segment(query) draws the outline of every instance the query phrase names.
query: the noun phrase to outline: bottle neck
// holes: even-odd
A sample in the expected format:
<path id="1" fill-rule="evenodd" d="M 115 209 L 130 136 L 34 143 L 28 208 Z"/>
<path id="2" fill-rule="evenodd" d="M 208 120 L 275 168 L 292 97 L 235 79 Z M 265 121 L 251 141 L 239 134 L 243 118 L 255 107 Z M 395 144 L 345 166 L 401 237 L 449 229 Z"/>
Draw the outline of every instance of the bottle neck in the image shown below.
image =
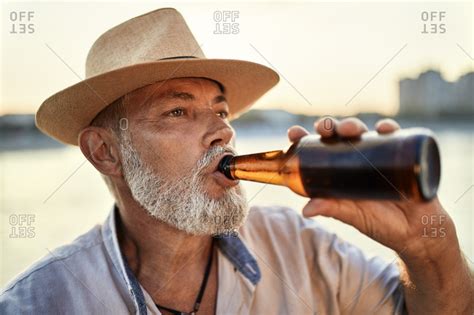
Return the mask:
<path id="1" fill-rule="evenodd" d="M 278 185 L 285 185 L 283 168 L 285 168 L 286 154 L 281 150 L 275 150 L 277 151 L 272 151 L 247 155 L 235 156 L 230 159 L 224 172 L 229 177 L 236 179 L 248 180 L 253 181 Z"/>
<path id="2" fill-rule="evenodd" d="M 231 179 L 239 179 L 284 186 L 286 186 L 295 192 L 303 196 L 308 196 L 302 182 L 300 171 L 300 162 L 298 154 L 298 143 L 295 143 L 285 151 L 279 150 L 253 154 L 237 156 L 227 156 L 223 158 L 219 164 L 219 170 Z"/>

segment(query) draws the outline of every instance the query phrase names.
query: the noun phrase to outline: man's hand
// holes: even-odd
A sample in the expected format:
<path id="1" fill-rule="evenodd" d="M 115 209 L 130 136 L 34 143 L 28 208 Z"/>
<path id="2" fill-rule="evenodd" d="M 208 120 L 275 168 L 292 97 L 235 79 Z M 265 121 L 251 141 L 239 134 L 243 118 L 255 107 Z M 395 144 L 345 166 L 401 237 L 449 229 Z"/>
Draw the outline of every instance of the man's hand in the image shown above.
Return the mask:
<path id="1" fill-rule="evenodd" d="M 428 232 L 426 221 L 426 216 L 434 228 L 444 232 L 446 228 L 453 229 L 451 220 L 440 204 L 437 198 L 427 203 L 416 203 L 409 200 L 396 201 L 333 199 L 312 198 L 303 209 L 303 215 L 307 217 L 321 215 L 335 218 L 353 226 L 363 233 L 382 244 L 393 249 L 400 254 L 419 256 L 423 249 L 418 247 L 424 232 Z M 340 121 L 327 117 L 315 122 L 314 127 L 315 131 L 323 137 L 332 137 L 337 136 L 345 138 L 358 137 L 368 130 L 367 126 L 357 118 L 347 118 Z M 376 130 L 380 133 L 391 133 L 401 128 L 393 119 L 383 119 L 376 124 Z M 294 126 L 288 130 L 289 139 L 293 142 L 310 133 L 302 127 Z M 430 246 L 436 247 L 442 245 L 435 238 Z M 444 250 L 440 247 L 439 251 Z"/>
<path id="2" fill-rule="evenodd" d="M 366 235 L 380 243 L 396 251 L 403 261 L 405 267 L 407 287 L 405 291 L 408 309 L 412 311 L 423 312 L 434 310 L 442 312 L 448 310 L 463 313 L 472 309 L 472 280 L 469 274 L 469 270 L 460 250 L 453 221 L 442 207 L 437 197 L 429 202 L 416 202 L 411 200 L 393 201 L 351 200 L 312 198 L 303 209 L 303 215 L 307 217 L 321 215 L 334 218 L 353 226 Z M 358 137 L 368 130 L 367 126 L 357 118 L 347 118 L 340 121 L 330 117 L 326 117 L 314 123 L 314 130 L 323 137 L 332 137 L 337 136 L 345 138 Z M 380 133 L 391 133 L 401 128 L 393 119 L 383 119 L 376 124 L 375 129 Z M 293 126 L 287 131 L 291 143 L 310 133 L 301 126 Z M 440 304 L 432 302 L 435 296 L 441 299 Z M 464 288 L 464 293 L 458 291 L 460 287 Z M 439 305 L 453 307 L 444 309 Z M 448 303 L 451 297 L 454 304 Z"/>

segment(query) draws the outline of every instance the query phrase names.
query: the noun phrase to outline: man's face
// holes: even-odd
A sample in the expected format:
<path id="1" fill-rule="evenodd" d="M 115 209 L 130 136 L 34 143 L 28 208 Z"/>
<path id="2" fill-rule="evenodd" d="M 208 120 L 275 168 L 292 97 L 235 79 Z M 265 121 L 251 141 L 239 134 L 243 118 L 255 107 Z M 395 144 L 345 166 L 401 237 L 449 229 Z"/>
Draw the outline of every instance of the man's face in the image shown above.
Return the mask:
<path id="1" fill-rule="evenodd" d="M 224 154 L 235 153 L 230 143 L 234 138 L 235 134 L 227 119 L 229 111 L 228 105 L 218 85 L 211 80 L 196 78 L 182 78 L 156 83 L 131 93 L 125 102 L 129 129 L 122 134 L 121 141 L 122 164 L 125 178 L 135 200 L 153 216 L 177 228 L 193 234 L 210 234 L 227 232 L 241 226 L 247 214 L 247 206 L 244 194 L 237 182 L 225 179 L 223 175 L 216 171 L 218 161 Z"/>

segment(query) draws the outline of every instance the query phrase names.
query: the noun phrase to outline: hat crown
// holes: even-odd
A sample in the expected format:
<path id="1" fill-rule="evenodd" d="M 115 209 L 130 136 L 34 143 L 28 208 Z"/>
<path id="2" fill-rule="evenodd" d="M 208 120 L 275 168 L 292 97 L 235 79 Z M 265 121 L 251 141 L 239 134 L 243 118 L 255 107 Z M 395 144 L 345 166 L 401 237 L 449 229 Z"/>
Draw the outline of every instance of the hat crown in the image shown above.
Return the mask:
<path id="1" fill-rule="evenodd" d="M 131 19 L 114 27 L 103 34 L 95 41 L 88 54 L 86 64 L 86 78 L 91 77 L 117 69 L 142 63 L 150 62 L 154 62 L 158 60 L 184 57 L 205 58 L 205 56 L 182 16 L 178 11 L 172 8 L 166 8 L 157 10 Z"/>

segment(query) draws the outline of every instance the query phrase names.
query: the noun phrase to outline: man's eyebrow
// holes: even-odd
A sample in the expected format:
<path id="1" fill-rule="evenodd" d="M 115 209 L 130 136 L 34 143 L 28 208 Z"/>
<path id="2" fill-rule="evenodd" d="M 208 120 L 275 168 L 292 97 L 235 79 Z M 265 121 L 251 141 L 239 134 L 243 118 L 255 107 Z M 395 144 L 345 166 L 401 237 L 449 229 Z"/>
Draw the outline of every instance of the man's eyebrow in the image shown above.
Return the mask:
<path id="1" fill-rule="evenodd" d="M 171 91 L 161 96 L 159 101 L 157 102 L 160 103 L 166 101 L 177 99 L 180 99 L 184 101 L 192 101 L 196 99 L 194 95 L 190 93 L 187 92 Z M 227 103 L 227 100 L 223 94 L 216 96 L 211 102 L 212 106 L 213 105 L 220 103 Z M 151 105 L 156 102 L 153 98 L 149 101 L 149 105 Z"/>
<path id="2" fill-rule="evenodd" d="M 172 91 L 166 94 L 165 94 L 163 98 L 166 100 L 175 99 L 180 99 L 185 101 L 194 100 L 195 100 L 195 96 L 189 93 L 185 92 L 182 92 Z"/>
<path id="3" fill-rule="evenodd" d="M 224 95 L 221 95 L 223 94 L 217 96 L 213 99 L 212 103 L 213 105 L 216 104 L 224 102 L 227 103 L 227 100 Z"/>

